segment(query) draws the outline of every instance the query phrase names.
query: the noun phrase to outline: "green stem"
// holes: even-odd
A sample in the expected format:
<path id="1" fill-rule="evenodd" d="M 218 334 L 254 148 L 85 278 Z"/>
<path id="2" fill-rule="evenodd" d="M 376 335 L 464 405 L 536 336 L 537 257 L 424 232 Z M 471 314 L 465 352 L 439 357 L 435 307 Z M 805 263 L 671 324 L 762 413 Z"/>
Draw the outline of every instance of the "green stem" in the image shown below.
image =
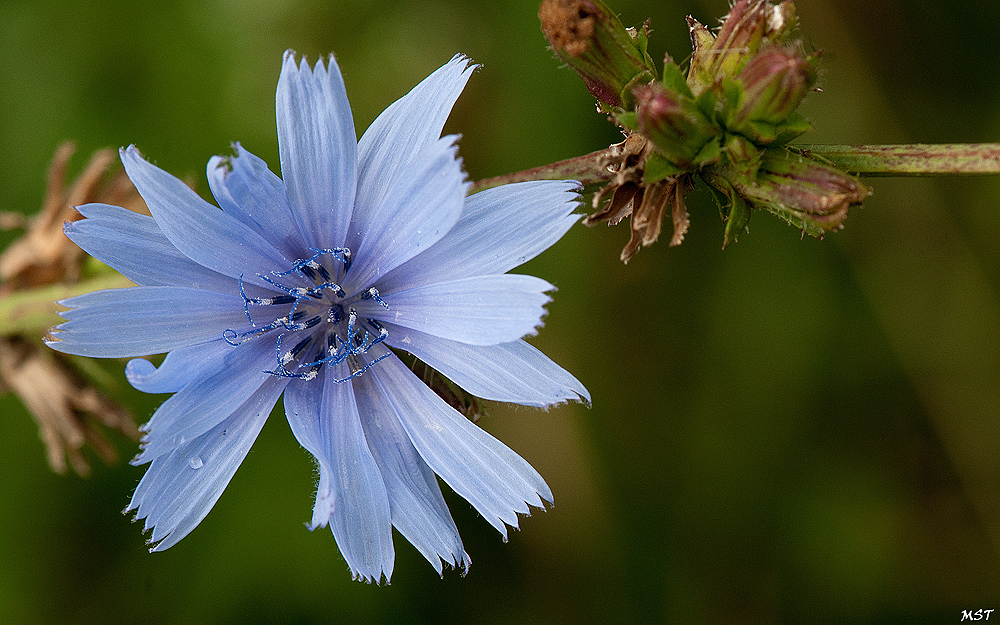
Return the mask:
<path id="1" fill-rule="evenodd" d="M 802 153 L 824 159 L 840 169 L 863 176 L 911 176 L 1000 174 L 1000 143 L 977 144 L 919 144 L 897 145 L 798 145 L 789 147 Z M 592 189 L 610 180 L 614 174 L 605 166 L 611 153 L 609 148 L 562 161 L 530 169 L 477 181 L 472 186 L 471 193 L 510 183 L 537 180 L 573 179 Z"/>
<path id="2" fill-rule="evenodd" d="M 19 291 L 0 297 L 0 335 L 5 336 L 20 334 L 40 336 L 49 328 L 62 320 L 57 313 L 63 308 L 55 301 L 102 289 L 131 287 L 133 283 L 117 273 L 97 276 L 74 284 L 56 284 Z"/>
<path id="3" fill-rule="evenodd" d="M 801 152 L 828 160 L 835 166 L 846 171 L 864 176 L 910 176 L 1000 174 L 1000 143 L 984 143 L 980 144 L 920 144 L 898 145 L 803 145 L 789 146 Z"/>

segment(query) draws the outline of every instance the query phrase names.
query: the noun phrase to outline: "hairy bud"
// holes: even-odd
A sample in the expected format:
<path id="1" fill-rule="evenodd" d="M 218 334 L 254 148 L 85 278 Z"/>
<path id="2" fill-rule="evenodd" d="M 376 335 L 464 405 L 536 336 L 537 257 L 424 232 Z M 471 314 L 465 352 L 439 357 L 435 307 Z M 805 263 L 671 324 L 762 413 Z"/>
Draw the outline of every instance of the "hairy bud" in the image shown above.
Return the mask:
<path id="1" fill-rule="evenodd" d="M 681 170 L 686 170 L 699 163 L 698 156 L 704 146 L 719 135 L 719 130 L 696 105 L 693 99 L 675 93 L 661 83 L 651 83 L 635 89 L 637 121 L 639 132 L 656 145 L 660 154 L 669 162 Z"/>
<path id="2" fill-rule="evenodd" d="M 796 23 L 794 6 L 790 0 L 775 6 L 766 0 L 737 0 L 723 20 L 723 24 L 717 35 L 713 37 L 710 30 L 689 16 L 688 22 L 693 49 L 688 78 L 688 84 L 696 96 L 716 84 L 722 77 L 737 76 L 765 43 L 784 43 L 795 28 Z"/>
<path id="3" fill-rule="evenodd" d="M 856 178 L 807 156 L 779 148 L 765 150 L 759 169 L 754 173 L 731 167 L 717 169 L 717 173 L 727 180 L 734 190 L 752 206 L 772 212 L 812 236 L 821 237 L 827 232 L 841 228 L 851 206 L 858 205 L 871 194 L 871 189 Z"/>

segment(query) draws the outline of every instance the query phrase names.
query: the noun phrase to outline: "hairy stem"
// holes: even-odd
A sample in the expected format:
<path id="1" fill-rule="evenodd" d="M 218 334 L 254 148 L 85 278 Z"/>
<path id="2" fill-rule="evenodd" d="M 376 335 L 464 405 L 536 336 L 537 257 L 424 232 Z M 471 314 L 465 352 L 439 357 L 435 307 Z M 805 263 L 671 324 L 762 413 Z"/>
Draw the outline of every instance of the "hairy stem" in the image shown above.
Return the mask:
<path id="1" fill-rule="evenodd" d="M 565 160 L 517 172 L 480 180 L 473 184 L 470 193 L 476 192 L 510 183 L 538 180 L 577 180 L 585 187 L 598 186 L 610 180 L 614 174 L 606 169 L 607 156 L 611 153 L 611 148 L 608 148 Z"/>
<path id="2" fill-rule="evenodd" d="M 836 167 L 864 176 L 914 176 L 1000 174 L 1000 143 L 984 143 L 980 144 L 920 144 L 898 145 L 803 145 L 791 146 L 796 150 L 828 160 Z"/>
<path id="3" fill-rule="evenodd" d="M 918 144 L 896 145 L 798 145 L 789 147 L 803 154 L 825 159 L 838 168 L 863 176 L 912 176 L 1000 174 L 1000 143 L 977 144 Z M 536 180 L 573 179 L 592 189 L 610 180 L 615 175 L 605 166 L 612 151 L 608 148 L 565 160 L 521 171 L 476 181 L 469 192 L 473 193 L 508 183 Z"/>

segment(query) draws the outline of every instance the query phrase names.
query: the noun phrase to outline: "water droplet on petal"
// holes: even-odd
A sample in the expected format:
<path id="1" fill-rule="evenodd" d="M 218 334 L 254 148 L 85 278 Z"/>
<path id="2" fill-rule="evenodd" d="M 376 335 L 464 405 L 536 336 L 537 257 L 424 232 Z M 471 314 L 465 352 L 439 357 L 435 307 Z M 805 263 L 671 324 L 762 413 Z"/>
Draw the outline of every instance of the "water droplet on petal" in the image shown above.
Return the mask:
<path id="1" fill-rule="evenodd" d="M 182 435 L 177 435 L 174 440 L 174 444 L 179 446 L 180 445 L 184 444 L 186 442 L 186 438 Z"/>
<path id="2" fill-rule="evenodd" d="M 204 463 L 200 457 L 194 457 L 189 460 L 189 466 L 193 469 L 200 469 Z"/>

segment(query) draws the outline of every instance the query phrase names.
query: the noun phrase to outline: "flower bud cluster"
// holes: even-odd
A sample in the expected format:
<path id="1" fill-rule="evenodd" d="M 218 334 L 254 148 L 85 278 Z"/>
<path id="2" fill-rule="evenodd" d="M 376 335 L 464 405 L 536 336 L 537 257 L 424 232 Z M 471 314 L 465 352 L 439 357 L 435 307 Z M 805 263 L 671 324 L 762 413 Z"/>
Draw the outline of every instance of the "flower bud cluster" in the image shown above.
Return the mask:
<path id="1" fill-rule="evenodd" d="M 640 192 L 665 180 L 676 190 L 689 189 L 697 177 L 714 189 L 726 227 L 725 245 L 735 240 L 747 225 L 751 207 L 770 211 L 815 237 L 841 227 L 850 206 L 859 205 L 871 190 L 852 176 L 787 147 L 787 143 L 812 128 L 810 123 L 796 111 L 817 80 L 818 54 L 805 54 L 801 43 L 792 39 L 798 23 L 793 0 L 772 4 L 771 0 L 736 0 L 716 34 L 689 16 L 688 23 L 693 50 L 687 72 L 667 57 L 659 77 L 647 55 L 648 22 L 639 30 L 627 29 L 600 0 L 544 0 L 540 13 L 546 37 L 557 54 L 579 73 L 601 107 L 631 136 L 639 135 L 647 144 L 626 183 Z M 673 204 L 674 224 L 688 225 L 681 192 L 674 192 L 659 210 Z M 595 197 L 595 210 L 602 197 L 614 198 L 620 175 Z M 657 239 L 660 217 L 645 219 L 657 225 L 654 232 L 647 226 L 642 241 L 644 246 Z M 630 203 L 620 203 L 613 212 L 619 220 L 628 215 Z M 676 232 L 672 241 L 678 243 L 684 232 Z M 609 212 L 599 210 L 592 218 Z"/>

